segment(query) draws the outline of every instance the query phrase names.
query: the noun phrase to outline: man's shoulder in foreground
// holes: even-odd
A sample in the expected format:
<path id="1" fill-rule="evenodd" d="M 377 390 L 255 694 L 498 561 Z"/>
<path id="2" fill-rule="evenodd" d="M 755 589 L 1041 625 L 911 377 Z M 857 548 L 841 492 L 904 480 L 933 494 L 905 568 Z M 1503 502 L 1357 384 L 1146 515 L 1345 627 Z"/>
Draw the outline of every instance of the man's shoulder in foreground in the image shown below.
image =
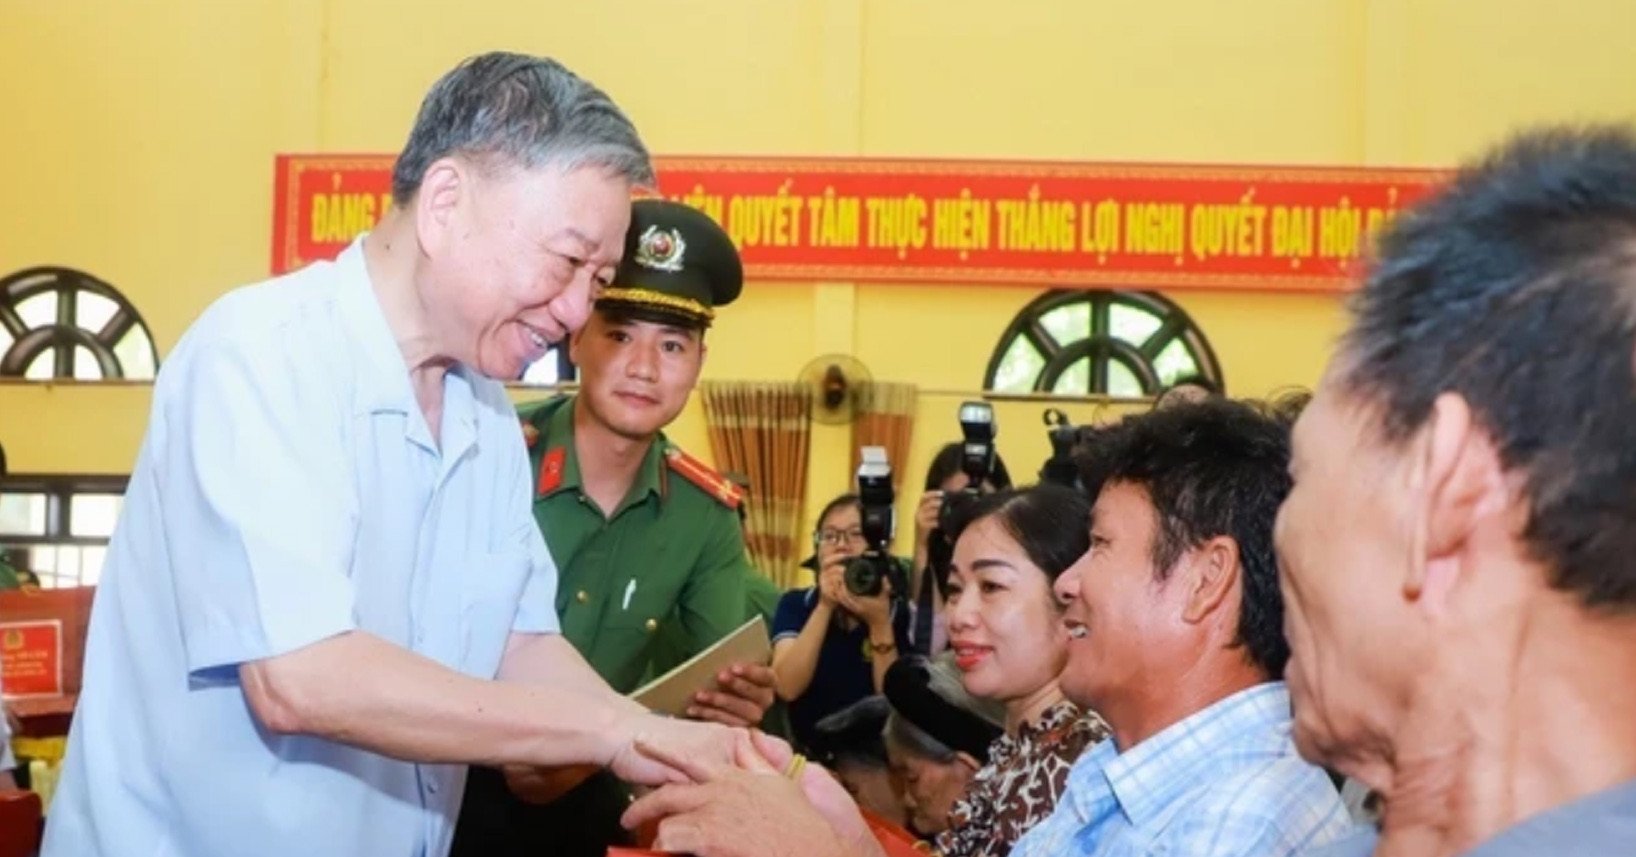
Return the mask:
<path id="1" fill-rule="evenodd" d="M 1470 857 L 1521 857 L 1525 855 L 1572 854 L 1578 857 L 1612 857 L 1636 853 L 1636 780 L 1632 780 L 1522 821 L 1469 852 Z"/>

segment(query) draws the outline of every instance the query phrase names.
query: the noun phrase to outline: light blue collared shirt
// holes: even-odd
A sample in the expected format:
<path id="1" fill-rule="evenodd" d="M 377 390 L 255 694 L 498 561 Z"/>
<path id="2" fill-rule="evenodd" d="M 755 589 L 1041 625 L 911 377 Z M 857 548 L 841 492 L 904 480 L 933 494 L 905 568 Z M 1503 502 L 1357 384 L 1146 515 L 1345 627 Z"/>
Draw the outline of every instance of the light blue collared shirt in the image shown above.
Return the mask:
<path id="1" fill-rule="evenodd" d="M 157 379 L 149 423 L 93 606 L 81 694 L 45 839 L 45 857 L 357 857 L 436 857 L 446 853 L 464 784 L 465 766 L 412 764 L 312 736 L 270 734 L 253 718 L 238 682 L 237 667 L 352 630 L 367 632 L 469 675 L 493 678 L 509 631 L 554 632 L 555 568 L 530 513 L 527 459 L 514 411 L 501 386 L 461 367 L 446 374 L 439 447 L 414 399 L 406 367 L 370 285 L 359 239 L 336 260 L 231 293 L 212 305 L 182 338 Z"/>
<path id="2" fill-rule="evenodd" d="M 1299 758 L 1291 739 L 1290 699 L 1282 681 L 1242 690 L 1171 726 L 1122 753 L 1111 740 L 1100 743 L 1076 763 L 1054 813 L 1019 840 L 1011 857 L 1132 857 L 1165 854 L 1195 857 L 1281 857 L 1336 839 L 1350 829 L 1348 814 L 1327 774 Z"/>

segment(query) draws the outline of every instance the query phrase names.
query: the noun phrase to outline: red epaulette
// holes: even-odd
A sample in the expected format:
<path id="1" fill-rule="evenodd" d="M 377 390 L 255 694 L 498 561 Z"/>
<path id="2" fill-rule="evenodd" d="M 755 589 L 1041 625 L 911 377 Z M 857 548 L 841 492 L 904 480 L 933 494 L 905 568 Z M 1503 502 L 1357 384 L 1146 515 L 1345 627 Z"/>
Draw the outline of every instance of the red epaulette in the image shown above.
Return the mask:
<path id="1" fill-rule="evenodd" d="M 665 453 L 667 464 L 674 471 L 732 510 L 737 510 L 743 500 L 743 494 L 740 488 L 708 465 L 675 447 L 669 447 Z"/>
<path id="2" fill-rule="evenodd" d="M 558 446 L 547 450 L 542 457 L 537 481 L 536 496 L 542 497 L 555 490 L 561 485 L 565 463 L 566 453 L 566 447 Z"/>

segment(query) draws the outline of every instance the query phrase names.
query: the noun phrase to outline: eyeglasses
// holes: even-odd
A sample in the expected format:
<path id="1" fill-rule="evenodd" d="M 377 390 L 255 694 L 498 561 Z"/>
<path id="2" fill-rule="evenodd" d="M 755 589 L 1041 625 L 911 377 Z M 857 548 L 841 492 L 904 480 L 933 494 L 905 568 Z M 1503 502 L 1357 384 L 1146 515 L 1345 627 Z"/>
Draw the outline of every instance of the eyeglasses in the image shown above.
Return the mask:
<path id="1" fill-rule="evenodd" d="M 816 541 L 821 545 L 829 547 L 838 547 L 862 541 L 863 535 L 860 527 L 845 530 L 827 529 L 819 531 L 816 535 Z"/>

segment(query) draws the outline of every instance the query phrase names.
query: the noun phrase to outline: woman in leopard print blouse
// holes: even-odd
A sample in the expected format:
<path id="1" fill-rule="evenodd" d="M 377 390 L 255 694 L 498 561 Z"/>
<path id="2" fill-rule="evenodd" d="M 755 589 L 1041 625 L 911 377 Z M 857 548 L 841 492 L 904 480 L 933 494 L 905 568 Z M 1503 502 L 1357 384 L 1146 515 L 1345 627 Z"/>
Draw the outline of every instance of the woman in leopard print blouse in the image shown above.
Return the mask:
<path id="1" fill-rule="evenodd" d="M 1066 636 L 1052 587 L 1056 577 L 1089 549 L 1089 502 L 1077 491 L 1049 484 L 1020 491 L 1001 492 L 981 498 L 957 540 L 950 575 L 946 615 L 951 646 L 967 692 L 1004 703 L 1006 711 L 1005 733 L 990 746 L 988 757 L 950 813 L 948 828 L 935 838 L 936 849 L 947 857 L 1007 854 L 1021 835 L 1052 812 L 1074 760 L 1109 733 L 1101 718 L 1066 701 L 1056 682 L 1066 660 Z"/>

